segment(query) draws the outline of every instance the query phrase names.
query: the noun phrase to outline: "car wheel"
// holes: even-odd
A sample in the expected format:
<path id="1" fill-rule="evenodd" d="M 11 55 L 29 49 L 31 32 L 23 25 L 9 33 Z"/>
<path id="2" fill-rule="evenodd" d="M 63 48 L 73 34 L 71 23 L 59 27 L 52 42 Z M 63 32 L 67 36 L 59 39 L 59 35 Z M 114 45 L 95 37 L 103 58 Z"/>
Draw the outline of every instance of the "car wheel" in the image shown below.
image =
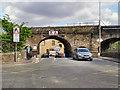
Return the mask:
<path id="1" fill-rule="evenodd" d="M 79 60 L 78 55 L 76 55 L 76 59 Z"/>
<path id="2" fill-rule="evenodd" d="M 73 59 L 75 59 L 74 55 L 73 54 Z"/>
<path id="3" fill-rule="evenodd" d="M 78 60 L 78 55 L 75 55 L 75 59 Z"/>
<path id="4" fill-rule="evenodd" d="M 93 59 L 90 59 L 90 61 L 93 61 Z"/>
<path id="5" fill-rule="evenodd" d="M 76 57 L 78 56 L 74 55 L 75 60 L 78 58 Z"/>
<path id="6" fill-rule="evenodd" d="M 73 59 L 76 59 L 75 56 L 76 55 L 73 55 Z"/>

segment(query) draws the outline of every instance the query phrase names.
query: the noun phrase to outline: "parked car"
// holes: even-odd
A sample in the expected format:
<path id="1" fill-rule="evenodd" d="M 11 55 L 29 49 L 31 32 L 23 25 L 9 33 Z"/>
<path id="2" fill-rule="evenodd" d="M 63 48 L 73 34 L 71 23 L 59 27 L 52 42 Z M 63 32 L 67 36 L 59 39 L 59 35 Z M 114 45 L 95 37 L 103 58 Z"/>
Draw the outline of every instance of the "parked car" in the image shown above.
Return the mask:
<path id="1" fill-rule="evenodd" d="M 73 53 L 73 59 L 86 59 L 92 61 L 93 59 L 92 53 L 86 48 L 78 48 L 74 50 Z"/>
<path id="2" fill-rule="evenodd" d="M 49 51 L 49 55 L 51 56 L 55 56 L 56 55 L 56 51 Z"/>
<path id="3" fill-rule="evenodd" d="M 43 54 L 42 54 L 41 58 L 49 58 L 49 55 L 45 53 Z"/>
<path id="4" fill-rule="evenodd" d="M 55 56 L 55 58 L 63 58 L 64 54 L 63 56 L 63 53 L 57 53 Z"/>

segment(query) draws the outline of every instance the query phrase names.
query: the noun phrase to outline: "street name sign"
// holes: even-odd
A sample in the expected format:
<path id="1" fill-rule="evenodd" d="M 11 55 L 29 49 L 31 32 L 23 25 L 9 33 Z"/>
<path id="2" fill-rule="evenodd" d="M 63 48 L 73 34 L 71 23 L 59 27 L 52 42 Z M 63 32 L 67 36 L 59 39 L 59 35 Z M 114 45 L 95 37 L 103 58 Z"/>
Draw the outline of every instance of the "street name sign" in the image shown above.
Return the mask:
<path id="1" fill-rule="evenodd" d="M 57 36 L 58 35 L 58 31 L 49 31 L 49 36 Z"/>
<path id="2" fill-rule="evenodd" d="M 20 32 L 18 27 L 14 27 L 13 30 L 13 42 L 19 42 L 19 36 Z"/>

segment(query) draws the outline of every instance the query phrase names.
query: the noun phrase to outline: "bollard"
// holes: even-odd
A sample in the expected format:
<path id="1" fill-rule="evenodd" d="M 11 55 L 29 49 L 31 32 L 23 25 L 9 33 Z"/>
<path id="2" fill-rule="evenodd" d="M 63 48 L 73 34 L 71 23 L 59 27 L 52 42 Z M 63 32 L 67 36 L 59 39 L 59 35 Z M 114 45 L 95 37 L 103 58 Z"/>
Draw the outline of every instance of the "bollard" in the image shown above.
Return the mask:
<path id="1" fill-rule="evenodd" d="M 65 57 L 65 52 L 64 54 L 64 59 Z"/>

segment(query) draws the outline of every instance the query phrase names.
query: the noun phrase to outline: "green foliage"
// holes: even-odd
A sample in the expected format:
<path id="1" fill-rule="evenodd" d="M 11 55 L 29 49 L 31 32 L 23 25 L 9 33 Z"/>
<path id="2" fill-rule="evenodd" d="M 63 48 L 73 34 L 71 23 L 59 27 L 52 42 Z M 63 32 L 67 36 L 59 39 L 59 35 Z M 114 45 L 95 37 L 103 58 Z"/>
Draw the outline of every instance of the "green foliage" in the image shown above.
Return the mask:
<path id="1" fill-rule="evenodd" d="M 114 43 L 109 45 L 109 47 L 108 51 L 120 51 L 120 41 L 118 41 Z"/>
<path id="2" fill-rule="evenodd" d="M 2 20 L 0 17 L 0 26 L 2 26 L 2 29 L 5 30 L 3 31 L 7 33 L 3 33 L 0 35 L 2 39 L 1 42 L 2 40 L 2 52 L 7 53 L 5 52 L 10 52 L 15 50 L 15 42 L 13 42 L 13 28 L 16 26 L 18 26 L 20 30 L 20 42 L 17 42 L 17 50 L 22 50 L 24 46 L 24 43 L 26 43 L 26 39 L 31 35 L 31 28 L 25 27 L 23 27 L 25 23 L 23 22 L 21 25 L 15 24 L 11 22 L 10 23 L 10 19 L 8 15 L 5 15 Z"/>

